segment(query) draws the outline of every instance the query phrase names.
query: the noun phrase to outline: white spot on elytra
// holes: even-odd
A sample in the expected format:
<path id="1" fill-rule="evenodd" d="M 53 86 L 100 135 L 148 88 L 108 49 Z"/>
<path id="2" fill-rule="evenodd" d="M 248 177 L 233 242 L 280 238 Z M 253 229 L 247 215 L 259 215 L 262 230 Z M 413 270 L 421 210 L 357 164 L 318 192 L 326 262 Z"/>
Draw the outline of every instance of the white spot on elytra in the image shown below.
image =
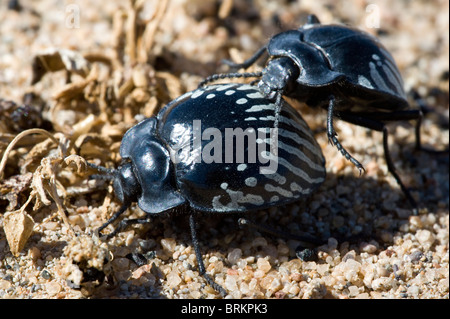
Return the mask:
<path id="1" fill-rule="evenodd" d="M 363 86 L 373 89 L 373 86 L 367 78 L 362 75 L 359 75 L 358 78 L 358 83 Z"/>
<path id="2" fill-rule="evenodd" d="M 240 164 L 237 166 L 237 170 L 239 171 L 243 171 L 247 168 L 247 164 Z"/>
<path id="3" fill-rule="evenodd" d="M 245 180 L 245 184 L 250 187 L 252 187 L 256 186 L 257 182 L 257 179 L 254 177 L 250 177 Z"/>
<path id="4" fill-rule="evenodd" d="M 236 83 L 230 83 L 232 84 L 220 85 L 214 86 L 216 87 L 216 91 L 222 91 L 227 90 L 232 87 L 235 87 L 236 85 Z"/>
<path id="5" fill-rule="evenodd" d="M 246 96 L 251 99 L 255 99 L 264 98 L 264 97 L 261 93 L 257 91 L 257 92 L 247 94 Z"/>
<path id="6" fill-rule="evenodd" d="M 202 95 L 204 92 L 203 90 L 199 90 L 195 91 L 191 96 L 191 99 L 194 99 Z"/>
<path id="7" fill-rule="evenodd" d="M 216 95 L 212 93 L 210 95 L 209 93 L 206 97 L 206 99 L 211 99 L 215 97 Z"/>
<path id="8" fill-rule="evenodd" d="M 235 93 L 237 91 L 233 90 L 227 90 L 225 93 L 225 95 L 231 95 Z"/>
<path id="9" fill-rule="evenodd" d="M 236 104 L 237 104 L 241 105 L 246 103 L 249 101 L 245 98 L 240 98 L 242 99 L 238 99 L 236 102 Z"/>
<path id="10" fill-rule="evenodd" d="M 275 202 L 279 201 L 279 196 L 275 195 L 271 197 L 270 202 Z"/>

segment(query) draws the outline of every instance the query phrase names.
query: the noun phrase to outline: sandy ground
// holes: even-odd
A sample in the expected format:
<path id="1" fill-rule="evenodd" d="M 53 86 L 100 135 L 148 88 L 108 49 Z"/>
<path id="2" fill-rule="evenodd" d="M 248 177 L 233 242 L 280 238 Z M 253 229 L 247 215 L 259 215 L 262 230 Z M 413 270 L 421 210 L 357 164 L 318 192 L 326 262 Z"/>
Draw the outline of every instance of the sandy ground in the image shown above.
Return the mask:
<path id="1" fill-rule="evenodd" d="M 427 148 L 442 149 L 448 147 L 449 75 L 449 1 L 362 1 L 208 1 L 104 1 L 3 1 L 0 6 L 0 155 L 19 132 L 39 127 L 52 133 L 55 143 L 41 133 L 22 137 L 9 154 L 0 189 L 0 298 L 221 298 L 198 274 L 186 216 L 180 211 L 176 214 L 154 217 L 150 224 L 134 226 L 107 241 L 96 238 L 92 232 L 121 207 L 109 184 L 86 180 L 94 171 L 85 167 L 84 159 L 114 168 L 120 161 L 118 151 L 122 134 L 145 116 L 150 116 L 172 99 L 196 87 L 203 77 L 227 70 L 219 61 L 225 57 L 240 61 L 249 57 L 275 33 L 299 27 L 314 12 L 323 23 L 345 23 L 377 35 L 394 57 L 404 78 L 406 91 L 417 90 L 432 111 L 423 121 L 422 142 Z M 237 216 L 205 215 L 199 224 L 199 238 L 207 272 L 230 293 L 227 298 L 366 298 L 448 299 L 449 281 L 449 187 L 448 154 L 438 155 L 414 151 L 414 123 L 400 122 L 389 125 L 391 154 L 400 176 L 420 206 L 419 216 L 413 216 L 410 206 L 385 164 L 381 134 L 335 120 L 340 142 L 367 168 L 363 176 L 329 144 L 325 133 L 326 113 L 292 101 L 313 130 L 326 158 L 327 180 L 310 198 L 298 203 L 250 214 L 257 222 L 297 234 L 308 234 L 323 240 L 316 261 L 302 261 L 296 257 L 297 241 L 274 237 L 237 225 Z M 134 205 L 126 214 L 129 218 L 144 216 Z M 249 71 L 262 70 L 259 64 Z"/>

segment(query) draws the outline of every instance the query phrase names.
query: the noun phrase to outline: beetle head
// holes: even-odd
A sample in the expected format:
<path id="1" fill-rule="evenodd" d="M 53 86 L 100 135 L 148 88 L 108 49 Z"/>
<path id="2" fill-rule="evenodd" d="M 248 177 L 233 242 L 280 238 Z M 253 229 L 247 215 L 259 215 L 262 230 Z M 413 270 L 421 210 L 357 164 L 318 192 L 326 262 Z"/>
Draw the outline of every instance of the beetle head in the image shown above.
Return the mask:
<path id="1" fill-rule="evenodd" d="M 104 174 L 95 174 L 88 177 L 91 179 L 95 179 L 112 180 L 115 194 L 120 201 L 124 204 L 130 204 L 133 202 L 137 201 L 138 194 L 140 193 L 140 185 L 133 171 L 132 167 L 132 163 L 128 162 L 123 164 L 117 169 L 110 169 L 87 162 L 89 166 Z"/>
<path id="2" fill-rule="evenodd" d="M 280 57 L 272 60 L 268 63 L 267 67 L 263 70 L 263 74 L 261 79 L 258 84 L 258 86 L 266 97 L 269 99 L 274 99 L 278 93 L 282 93 L 289 92 L 295 83 L 300 73 L 299 69 L 295 63 L 290 58 L 286 57 Z"/>

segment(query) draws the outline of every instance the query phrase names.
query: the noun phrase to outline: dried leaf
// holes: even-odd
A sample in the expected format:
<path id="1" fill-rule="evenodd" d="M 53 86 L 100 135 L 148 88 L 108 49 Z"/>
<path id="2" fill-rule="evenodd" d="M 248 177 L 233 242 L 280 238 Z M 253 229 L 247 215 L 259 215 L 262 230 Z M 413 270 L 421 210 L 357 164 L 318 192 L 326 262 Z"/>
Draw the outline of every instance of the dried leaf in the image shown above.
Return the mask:
<path id="1" fill-rule="evenodd" d="M 98 79 L 99 73 L 99 66 L 96 64 L 94 64 L 87 77 L 83 80 L 68 84 L 61 90 L 54 95 L 54 99 L 59 100 L 64 100 L 68 101 L 76 97 L 81 94 L 88 84 Z"/>
<path id="2" fill-rule="evenodd" d="M 64 159 L 64 163 L 68 166 L 70 166 L 71 165 L 76 167 L 76 171 L 80 174 L 85 172 L 87 169 L 87 167 L 86 160 L 80 156 L 76 155 L 73 154 L 68 156 Z"/>
<path id="3" fill-rule="evenodd" d="M 77 137 L 81 135 L 86 134 L 91 130 L 93 126 L 99 122 L 97 117 L 92 114 L 89 114 L 89 115 L 80 121 L 73 125 L 73 133 L 72 138 Z"/>
<path id="4" fill-rule="evenodd" d="M 22 250 L 31 234 L 33 230 L 34 224 L 34 220 L 26 212 L 21 210 L 9 212 L 4 215 L 3 226 L 9 246 L 10 246 L 10 250 L 13 255 L 18 256 L 19 252 Z"/>
<path id="5" fill-rule="evenodd" d="M 82 55 L 77 52 L 65 49 L 50 48 L 38 54 L 33 58 L 32 65 L 32 79 L 31 84 L 34 84 L 40 81 L 43 76 L 48 72 L 53 72 L 65 69 L 66 70 L 80 75 L 84 78 L 89 72 L 90 64 Z"/>

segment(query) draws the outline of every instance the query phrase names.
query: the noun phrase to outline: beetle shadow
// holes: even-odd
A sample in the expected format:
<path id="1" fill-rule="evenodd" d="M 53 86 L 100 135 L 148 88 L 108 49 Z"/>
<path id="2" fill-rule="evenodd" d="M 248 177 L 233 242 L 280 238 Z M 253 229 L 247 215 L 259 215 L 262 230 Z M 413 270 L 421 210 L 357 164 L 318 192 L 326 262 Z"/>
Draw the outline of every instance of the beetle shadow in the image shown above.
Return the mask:
<path id="1" fill-rule="evenodd" d="M 328 172 L 325 183 L 315 191 L 309 199 L 281 208 L 282 214 L 268 212 L 267 223 L 272 226 L 280 224 L 280 219 L 285 225 L 277 226 L 281 232 L 287 229 L 296 229 L 311 236 L 316 236 L 325 243 L 332 237 L 337 239 L 339 243 L 348 242 L 355 250 L 363 242 L 376 241 L 381 249 L 392 244 L 392 239 L 401 229 L 402 225 L 409 223 L 409 217 L 413 215 L 413 210 L 404 194 L 394 181 L 392 187 L 389 183 L 370 176 L 344 175 L 336 175 Z M 421 175 L 424 173 L 416 172 L 423 180 L 424 189 L 410 188 L 410 191 L 418 198 L 419 209 L 427 209 L 429 213 L 434 213 L 440 210 L 438 202 L 446 202 L 448 211 L 448 195 L 448 156 L 441 157 L 443 165 L 440 174 L 446 177 L 438 181 L 431 176 Z M 263 223 L 266 218 L 262 218 Z"/>

